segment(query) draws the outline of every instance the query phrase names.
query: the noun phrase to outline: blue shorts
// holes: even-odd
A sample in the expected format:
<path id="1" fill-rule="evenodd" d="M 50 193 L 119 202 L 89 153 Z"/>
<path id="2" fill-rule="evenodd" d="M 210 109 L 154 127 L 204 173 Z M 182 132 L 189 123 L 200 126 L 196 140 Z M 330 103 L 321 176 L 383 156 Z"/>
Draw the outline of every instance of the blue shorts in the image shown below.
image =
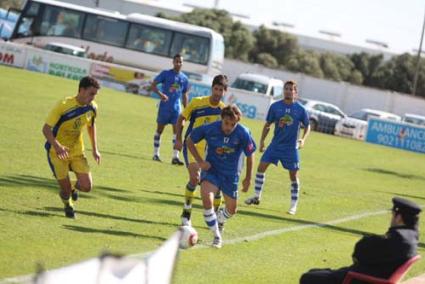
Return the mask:
<path id="1" fill-rule="evenodd" d="M 210 171 L 202 171 L 201 174 L 201 182 L 203 181 L 207 181 L 213 184 L 214 185 L 222 192 L 226 195 L 233 199 L 237 199 L 238 197 L 238 188 L 239 176 L 228 176 L 221 174 L 218 173 L 212 170 L 208 170 Z"/>
<path id="2" fill-rule="evenodd" d="M 171 109 L 162 109 L 161 106 L 158 110 L 157 121 L 158 124 L 166 125 L 167 124 L 176 124 L 179 116 L 180 115 L 180 111 Z"/>
<path id="3" fill-rule="evenodd" d="M 288 149 L 283 151 L 281 150 L 276 150 L 273 146 L 269 146 L 264 153 L 261 159 L 261 162 L 270 163 L 277 165 L 279 161 L 280 161 L 283 167 L 284 168 L 291 171 L 298 170 L 300 169 L 299 160 L 299 154 L 297 149 L 292 149 L 294 150 Z"/>

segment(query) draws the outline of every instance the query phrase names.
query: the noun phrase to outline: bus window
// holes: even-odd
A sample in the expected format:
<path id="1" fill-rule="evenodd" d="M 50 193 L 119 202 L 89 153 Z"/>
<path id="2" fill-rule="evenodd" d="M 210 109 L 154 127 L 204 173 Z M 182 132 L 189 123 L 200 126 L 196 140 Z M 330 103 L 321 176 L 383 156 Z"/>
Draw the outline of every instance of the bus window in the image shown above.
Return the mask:
<path id="1" fill-rule="evenodd" d="M 178 53 L 182 55 L 184 59 L 190 62 L 204 64 L 204 65 L 208 63 L 208 59 L 209 51 L 210 39 L 206 38 L 195 36 L 178 33 L 176 33 L 172 45 L 171 50 L 171 54 L 174 55 Z"/>
<path id="2" fill-rule="evenodd" d="M 40 35 L 50 35 L 59 36 L 76 37 L 80 39 L 83 20 L 84 17 L 82 13 L 75 11 L 71 11 L 50 6 L 46 6 L 42 19 L 40 30 Z"/>
<path id="3" fill-rule="evenodd" d="M 20 20 L 19 25 L 17 28 L 17 36 L 19 37 L 23 37 L 30 36 L 34 35 L 34 19 L 38 14 L 40 8 L 40 4 L 32 2 L 28 8 L 27 6 L 27 8 L 22 15 L 21 22 Z"/>
<path id="4" fill-rule="evenodd" d="M 108 44 L 118 46 L 124 46 L 125 37 L 127 32 L 128 23 L 116 19 L 93 15 L 88 15 L 85 25 L 85 28 L 83 33 L 83 37 L 89 40 Z"/>
<path id="5" fill-rule="evenodd" d="M 130 48 L 143 51 L 145 52 L 158 54 L 168 56 L 168 52 L 172 36 L 172 32 L 152 27 L 145 26 L 134 24 L 131 25 L 127 43 L 127 47 Z"/>

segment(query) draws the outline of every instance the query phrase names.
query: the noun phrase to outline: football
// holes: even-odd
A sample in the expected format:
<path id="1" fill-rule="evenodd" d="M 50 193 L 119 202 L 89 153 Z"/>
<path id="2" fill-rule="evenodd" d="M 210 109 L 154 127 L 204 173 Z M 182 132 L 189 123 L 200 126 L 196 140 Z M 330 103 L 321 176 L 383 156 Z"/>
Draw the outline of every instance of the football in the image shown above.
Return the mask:
<path id="1" fill-rule="evenodd" d="M 197 243 L 198 239 L 198 234 L 196 230 L 193 227 L 189 226 L 181 226 L 180 229 L 181 233 L 180 237 L 179 246 L 181 249 L 185 249 L 189 248 L 193 246 Z"/>

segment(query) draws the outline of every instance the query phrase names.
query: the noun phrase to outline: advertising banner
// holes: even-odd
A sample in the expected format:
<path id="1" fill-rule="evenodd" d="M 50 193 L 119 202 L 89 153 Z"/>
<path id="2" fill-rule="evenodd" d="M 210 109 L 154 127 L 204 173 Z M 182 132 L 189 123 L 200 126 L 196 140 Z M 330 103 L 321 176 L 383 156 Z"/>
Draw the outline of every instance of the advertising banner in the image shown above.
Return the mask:
<path id="1" fill-rule="evenodd" d="M 117 65 L 101 63 L 94 63 L 91 65 L 90 74 L 99 80 L 103 86 L 111 88 L 118 90 L 140 95 L 149 96 L 151 95 L 151 90 L 150 86 L 154 77 L 154 73 L 148 71 L 130 68 L 122 67 Z"/>
<path id="2" fill-rule="evenodd" d="M 25 68 L 31 71 L 39 72 L 75 80 L 79 80 L 83 77 L 89 75 L 90 66 L 90 62 L 85 59 L 58 54 L 47 52 L 40 50 L 33 49 L 29 49 L 27 54 L 27 58 Z"/>
<path id="3" fill-rule="evenodd" d="M 425 153 L 425 127 L 416 126 L 412 124 L 379 119 L 375 118 L 371 118 L 368 122 L 368 128 L 366 137 L 366 141 L 372 143 L 379 144 L 392 147 L 416 152 Z"/>
<path id="4" fill-rule="evenodd" d="M 267 113 L 269 107 L 273 101 L 271 97 L 237 89 L 229 88 L 223 100 L 225 104 L 236 104 L 242 112 L 244 117 L 261 120 L 265 120 Z"/>
<path id="5" fill-rule="evenodd" d="M 25 63 L 25 59 L 27 53 L 26 48 L 20 45 L 7 42 L 4 42 L 0 41 L 0 64 L 18 67 L 23 68 Z"/>

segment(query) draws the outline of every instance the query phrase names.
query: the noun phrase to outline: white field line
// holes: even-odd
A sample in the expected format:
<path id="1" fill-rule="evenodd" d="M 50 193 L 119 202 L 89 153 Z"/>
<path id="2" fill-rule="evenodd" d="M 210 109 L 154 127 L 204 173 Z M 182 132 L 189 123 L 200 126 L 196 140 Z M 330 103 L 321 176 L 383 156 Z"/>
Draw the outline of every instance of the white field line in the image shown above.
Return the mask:
<path id="1" fill-rule="evenodd" d="M 279 229 L 267 231 L 249 236 L 241 237 L 229 240 L 224 240 L 224 245 L 231 245 L 240 243 L 248 241 L 253 241 L 261 239 L 266 237 L 280 235 L 289 232 L 298 231 L 311 228 L 326 227 L 326 226 L 338 224 L 350 221 L 357 220 L 370 216 L 381 215 L 389 212 L 389 209 L 372 212 L 367 212 L 346 217 L 322 223 L 314 224 L 310 224 L 287 227 Z M 35 275 L 24 275 L 22 276 L 13 277 L 0 280 L 0 284 L 25 283 L 29 283 Z M 138 257 L 136 258 L 144 257 L 148 255 L 153 252 L 146 252 L 146 253 L 130 255 L 132 257 Z M 206 248 L 210 248 L 210 245 L 198 245 L 193 248 L 201 249 Z"/>

